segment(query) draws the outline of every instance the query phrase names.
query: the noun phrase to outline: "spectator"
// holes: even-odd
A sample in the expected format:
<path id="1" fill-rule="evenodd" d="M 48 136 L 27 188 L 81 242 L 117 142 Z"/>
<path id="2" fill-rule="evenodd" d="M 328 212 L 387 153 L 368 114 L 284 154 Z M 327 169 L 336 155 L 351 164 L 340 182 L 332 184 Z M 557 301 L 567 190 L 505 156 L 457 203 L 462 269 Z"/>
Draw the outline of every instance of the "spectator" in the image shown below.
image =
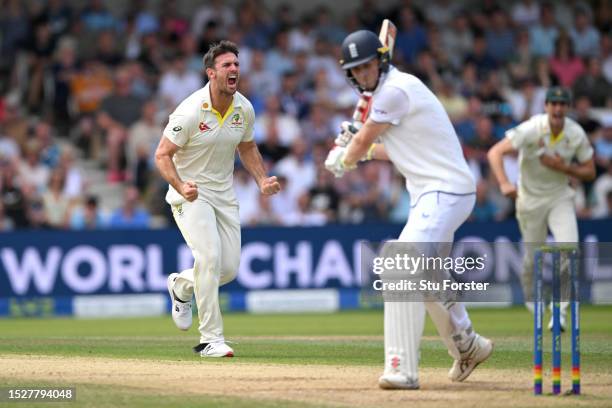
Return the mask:
<path id="1" fill-rule="evenodd" d="M 73 104 L 77 114 L 84 115 L 93 114 L 99 108 L 101 101 L 111 93 L 113 88 L 113 80 L 110 72 L 101 62 L 91 59 L 83 62 L 81 69 L 76 72 L 70 79 L 70 89 L 73 100 Z"/>
<path id="2" fill-rule="evenodd" d="M 600 122 L 594 118 L 592 116 L 590 112 L 592 106 L 590 100 L 587 96 L 579 96 L 575 98 L 574 107 L 574 119 L 586 132 L 590 140 L 597 140 L 599 132 L 602 126 Z"/>
<path id="3" fill-rule="evenodd" d="M 107 66 L 115 69 L 123 60 L 123 53 L 118 50 L 118 39 L 115 32 L 111 30 L 103 30 L 97 34 L 96 45 L 96 50 L 93 58 L 101 62 Z"/>
<path id="4" fill-rule="evenodd" d="M 403 7 L 400 12 L 400 17 L 395 49 L 404 63 L 410 65 L 415 63 L 417 55 L 428 46 L 428 40 L 426 31 L 416 19 L 412 8 L 408 7 Z M 377 32 L 377 29 L 373 30 Z"/>
<path id="5" fill-rule="evenodd" d="M 71 87 L 71 83 L 79 68 L 77 63 L 76 48 L 76 43 L 70 38 L 65 37 L 59 42 L 54 62 L 51 67 L 51 78 L 53 82 L 53 100 L 54 116 L 57 124 L 63 130 L 59 133 L 67 136 L 69 123 L 71 119 L 71 106 L 72 100 Z"/>
<path id="6" fill-rule="evenodd" d="M 473 45 L 474 37 L 468 21 L 468 15 L 464 12 L 459 12 L 448 26 L 441 26 L 442 34 L 442 43 L 451 63 L 455 69 L 460 68 L 465 55 L 472 51 Z"/>
<path id="7" fill-rule="evenodd" d="M 425 3 L 424 8 L 424 13 L 427 21 L 434 24 L 434 25 L 442 27 L 450 24 L 456 14 L 458 8 L 458 4 L 449 0 L 433 0 Z"/>
<path id="8" fill-rule="evenodd" d="M 510 79 L 513 83 L 517 83 L 529 77 L 532 73 L 534 60 L 529 41 L 529 34 L 527 30 L 522 30 L 517 33 L 516 40 L 515 49 L 511 51 L 511 53 L 507 61 L 507 70 L 510 75 Z"/>
<path id="9" fill-rule="evenodd" d="M 605 169 L 609 167 L 612 162 L 612 127 L 609 126 L 603 129 L 602 137 L 598 138 L 594 143 L 595 151 L 595 161 L 598 166 Z"/>
<path id="10" fill-rule="evenodd" d="M 7 232 L 12 230 L 16 227 L 12 219 L 7 216 L 4 210 L 4 205 L 2 201 L 0 201 L 0 232 Z"/>
<path id="11" fill-rule="evenodd" d="M 85 188 L 85 181 L 80 167 L 75 164 L 74 149 L 68 145 L 62 148 L 60 159 L 57 168 L 63 172 L 64 178 L 64 188 L 62 193 L 66 198 L 70 200 L 71 204 L 77 201 L 82 195 Z"/>
<path id="12" fill-rule="evenodd" d="M 132 125 L 139 119 L 144 101 L 141 99 L 132 95 L 131 86 L 132 85 L 130 76 L 127 70 L 121 68 L 116 72 L 115 83 L 115 89 L 112 94 L 105 98 L 101 105 L 97 119 L 98 125 L 102 128 L 105 133 L 106 141 L 108 149 L 108 181 L 113 182 L 123 181 L 125 178 L 125 159 L 124 148 L 128 135 L 128 129 Z"/>
<path id="13" fill-rule="evenodd" d="M 324 142 L 328 141 L 334 137 L 336 132 L 331 126 L 328 111 L 323 105 L 313 102 L 308 119 L 303 122 L 301 127 L 302 129 L 302 133 L 305 137 L 309 146 L 310 146 L 318 142 Z"/>
<path id="14" fill-rule="evenodd" d="M 159 95 L 163 100 L 168 111 L 172 111 L 177 107 L 180 102 L 194 92 L 202 87 L 202 80 L 199 74 L 188 69 L 186 57 L 182 55 L 176 55 L 170 62 L 170 68 L 161 77 L 159 85 Z"/>
<path id="15" fill-rule="evenodd" d="M 87 31 L 98 32 L 104 30 L 115 30 L 118 28 L 119 24 L 117 20 L 114 16 L 105 6 L 103 0 L 89 0 L 89 4 L 81 11 L 80 19 Z"/>
<path id="16" fill-rule="evenodd" d="M 104 216 L 98 207 L 98 201 L 96 197 L 92 196 L 88 196 L 85 200 L 84 205 L 75 207 L 71 213 L 70 218 L 70 228 L 76 230 L 92 230 L 104 228 L 106 224 Z"/>
<path id="17" fill-rule="evenodd" d="M 559 31 L 555 23 L 553 6 L 549 3 L 544 3 L 541 8 L 539 22 L 531 27 L 529 30 L 530 46 L 532 54 L 537 57 L 544 57 L 548 58 L 552 56 L 554 52 L 556 39 L 558 39 Z"/>
<path id="18" fill-rule="evenodd" d="M 140 199 L 138 190 L 135 186 L 131 185 L 125 188 L 123 205 L 112 213 L 108 224 L 109 228 L 116 229 L 144 229 L 149 227 L 150 221 L 150 216 L 147 210 L 142 207 L 140 203 Z"/>
<path id="19" fill-rule="evenodd" d="M 265 64 L 266 70 L 276 76 L 280 76 L 289 71 L 294 70 L 293 59 L 289 45 L 289 32 L 285 29 L 281 29 L 276 34 L 274 40 L 274 46 L 271 50 L 267 52 L 266 62 Z"/>
<path id="20" fill-rule="evenodd" d="M 605 78 L 602 73 L 601 66 L 601 62 L 599 58 L 594 57 L 589 59 L 588 63 L 587 70 L 584 74 L 578 77 L 574 84 L 573 90 L 576 97 L 584 96 L 588 97 L 592 105 L 596 107 L 612 107 L 612 86 Z"/>
<path id="21" fill-rule="evenodd" d="M 560 36 L 557 40 L 555 46 L 555 54 L 550 60 L 550 69 L 553 74 L 558 77 L 559 81 L 562 86 L 571 88 L 576 79 L 585 71 L 585 68 L 581 58 L 575 55 L 574 52 L 572 42 L 567 36 Z"/>
<path id="22" fill-rule="evenodd" d="M 254 180 L 242 166 L 236 166 L 234 174 L 234 188 L 240 207 L 239 215 L 240 217 L 241 225 L 251 225 L 255 224 L 260 212 L 259 203 L 260 190 Z"/>
<path id="23" fill-rule="evenodd" d="M 532 116 L 539 113 L 543 113 L 543 109 L 545 98 L 545 89 L 536 85 L 535 79 L 529 78 L 525 78 L 520 84 L 518 88 L 510 91 L 506 96 L 509 101 L 513 119 L 518 122 L 526 120 Z"/>
<path id="24" fill-rule="evenodd" d="M 504 64 L 513 54 L 515 45 L 515 36 L 514 32 L 510 27 L 508 23 L 508 17 L 502 9 L 497 9 L 492 14 L 492 23 L 488 30 L 485 33 L 487 48 L 487 53 L 498 63 Z"/>
<path id="25" fill-rule="evenodd" d="M 15 228 L 24 228 L 28 226 L 29 222 L 27 216 L 27 204 L 20 180 L 16 161 L 6 161 L 0 161 L 0 201 L 2 201 L 2 206 L 4 210 L 4 214 L 13 221 Z"/>
<path id="26" fill-rule="evenodd" d="M 191 28 L 193 34 L 197 39 L 202 33 L 204 28 L 210 21 L 218 22 L 222 28 L 221 35 L 225 35 L 227 29 L 236 23 L 236 15 L 229 6 L 225 4 L 222 0 L 212 0 L 207 4 L 203 4 L 195 11 Z"/>
<path id="27" fill-rule="evenodd" d="M 264 98 L 271 94 L 276 94 L 280 88 L 280 84 L 277 78 L 272 72 L 266 69 L 265 58 L 266 60 L 266 55 L 264 51 L 259 49 L 254 49 L 252 55 L 251 64 L 251 68 L 248 76 L 251 82 L 252 87 L 252 91 L 257 97 Z"/>
<path id="28" fill-rule="evenodd" d="M 476 195 L 476 200 L 474 208 L 470 217 L 471 222 L 472 221 L 486 222 L 495 220 L 498 214 L 498 210 L 494 203 L 488 198 L 489 185 L 486 181 L 482 180 L 477 184 Z"/>
<path id="29" fill-rule="evenodd" d="M 288 194 L 297 202 L 298 197 L 309 190 L 315 184 L 316 178 L 316 168 L 311 158 L 306 156 L 308 147 L 305 141 L 298 137 L 291 146 L 290 154 L 278 162 L 274 168 L 274 172 L 283 176 L 288 179 Z"/>
<path id="30" fill-rule="evenodd" d="M 257 117 L 255 123 L 254 136 L 257 143 L 262 143 L 266 137 L 265 135 L 272 132 L 275 133 L 280 145 L 287 147 L 293 143 L 296 138 L 300 137 L 300 131 L 299 124 L 295 118 L 282 112 L 281 113 L 280 103 L 278 97 L 274 95 L 271 95 L 266 98 L 266 109 L 264 114 Z"/>
<path id="31" fill-rule="evenodd" d="M 64 229 L 67 227 L 69 219 L 70 201 L 68 197 L 64 194 L 65 174 L 62 168 L 57 168 L 51 173 L 48 190 L 42 195 L 42 199 L 46 223 L 51 228 L 60 229 Z"/>
<path id="32" fill-rule="evenodd" d="M 592 214 L 594 218 L 602 218 L 612 216 L 610 202 L 610 195 L 612 192 L 612 162 L 608 162 L 607 171 L 596 179 L 593 186 L 593 200 L 594 204 Z"/>
<path id="33" fill-rule="evenodd" d="M 461 120 L 467 115 L 468 105 L 466 98 L 456 92 L 455 87 L 455 80 L 450 78 L 446 78 L 440 82 L 436 95 L 444 107 L 450 118 L 453 123 L 456 123 Z"/>
<path id="34" fill-rule="evenodd" d="M 601 51 L 602 71 L 604 76 L 609 83 L 612 83 L 612 35 L 608 34 L 601 37 Z"/>
<path id="35" fill-rule="evenodd" d="M 532 0 L 521 0 L 515 3 L 512 7 L 511 13 L 513 22 L 521 26 L 527 27 L 531 26 L 537 22 L 541 14 L 540 4 L 536 1 Z M 542 9 L 546 6 L 542 5 Z"/>
<path id="36" fill-rule="evenodd" d="M 490 71 L 496 70 L 498 66 L 494 58 L 489 55 L 487 51 L 487 44 L 485 36 L 476 36 L 474 39 L 473 51 L 465 56 L 464 64 L 474 64 L 477 70 L 478 78 L 481 79 L 486 77 Z"/>
<path id="37" fill-rule="evenodd" d="M 581 57 L 595 57 L 599 56 L 599 44 L 600 38 L 599 33 L 595 27 L 591 24 L 590 17 L 584 9 L 578 7 L 575 12 L 574 22 L 574 26 L 570 29 L 569 33 L 573 43 L 576 54 Z"/>
<path id="38" fill-rule="evenodd" d="M 19 162 L 19 179 L 22 184 L 32 186 L 37 192 L 41 192 L 46 189 L 50 174 L 50 169 L 40 161 L 40 153 L 41 149 L 39 143 L 33 139 L 26 145 L 24 153 L 25 160 Z"/>
<path id="39" fill-rule="evenodd" d="M 153 156 L 164 128 L 156 121 L 157 107 L 156 101 L 148 101 L 143 105 L 141 118 L 130 128 L 126 148 L 126 155 L 128 163 L 128 170 L 130 178 L 141 193 L 145 190 L 149 183 L 150 179 L 150 172 L 153 168 Z"/>
<path id="40" fill-rule="evenodd" d="M 318 169 L 315 184 L 308 192 L 309 193 L 305 196 L 308 197 L 307 207 L 309 212 L 321 214 L 325 217 L 327 223 L 332 223 L 337 221 L 337 214 L 339 205 L 340 197 L 333 184 L 334 179 L 332 174 L 323 168 L 322 167 Z"/>

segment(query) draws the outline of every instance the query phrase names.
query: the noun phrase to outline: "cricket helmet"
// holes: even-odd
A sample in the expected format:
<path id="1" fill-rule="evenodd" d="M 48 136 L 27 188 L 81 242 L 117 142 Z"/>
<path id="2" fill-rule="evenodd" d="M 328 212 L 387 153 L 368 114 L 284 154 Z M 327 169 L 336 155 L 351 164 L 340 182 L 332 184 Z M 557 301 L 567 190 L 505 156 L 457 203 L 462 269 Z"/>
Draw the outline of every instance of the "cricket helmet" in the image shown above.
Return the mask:
<path id="1" fill-rule="evenodd" d="M 348 78 L 354 86 L 358 87 L 361 92 L 362 90 L 350 72 L 351 69 L 374 59 L 378 58 L 379 62 L 380 74 L 388 72 L 389 66 L 389 52 L 388 48 L 383 46 L 376 34 L 367 30 L 358 30 L 348 35 L 344 40 L 342 44 L 342 59 L 340 63 Z"/>

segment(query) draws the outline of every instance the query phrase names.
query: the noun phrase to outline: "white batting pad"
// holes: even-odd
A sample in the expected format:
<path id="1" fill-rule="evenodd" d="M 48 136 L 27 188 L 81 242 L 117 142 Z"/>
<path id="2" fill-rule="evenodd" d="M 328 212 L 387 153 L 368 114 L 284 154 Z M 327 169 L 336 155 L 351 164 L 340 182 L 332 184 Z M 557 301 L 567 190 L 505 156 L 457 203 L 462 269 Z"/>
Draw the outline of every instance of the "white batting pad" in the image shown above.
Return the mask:
<path id="1" fill-rule="evenodd" d="M 424 328 L 425 314 L 425 309 L 422 302 L 385 302 L 384 307 L 385 364 L 385 374 L 402 374 L 414 380 L 418 380 L 419 345 Z"/>

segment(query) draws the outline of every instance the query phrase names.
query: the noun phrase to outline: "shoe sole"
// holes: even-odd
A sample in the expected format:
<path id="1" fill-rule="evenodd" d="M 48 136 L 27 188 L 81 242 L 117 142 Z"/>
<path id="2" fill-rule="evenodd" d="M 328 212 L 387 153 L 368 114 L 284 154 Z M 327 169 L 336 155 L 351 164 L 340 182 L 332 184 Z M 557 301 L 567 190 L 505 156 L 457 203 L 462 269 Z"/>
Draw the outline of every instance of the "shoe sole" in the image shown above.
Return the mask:
<path id="1" fill-rule="evenodd" d="M 379 386 L 381 389 L 388 390 L 398 389 L 413 390 L 418 390 L 420 385 L 416 384 L 407 383 L 403 384 L 400 384 L 383 379 L 379 379 Z"/>
<path id="2" fill-rule="evenodd" d="M 455 382 L 461 382 L 468 378 L 469 376 L 478 366 L 479 365 L 484 362 L 490 357 L 494 350 L 494 342 L 490 339 L 491 344 L 491 348 L 489 352 L 481 361 L 477 363 L 469 370 L 465 371 L 463 375 L 457 379 L 451 381 Z"/>
<path id="3" fill-rule="evenodd" d="M 206 355 L 201 353 L 200 355 L 201 357 L 210 358 L 222 358 L 227 357 L 229 358 L 234 357 L 234 353 L 232 352 L 230 352 L 224 355 Z"/>
<path id="4" fill-rule="evenodd" d="M 174 275 L 179 275 L 176 273 L 172 273 L 168 276 L 167 281 L 167 287 L 168 291 L 171 301 L 172 305 L 171 306 L 171 315 L 174 323 L 177 328 L 182 331 L 188 331 L 191 326 L 191 324 L 189 327 L 185 328 L 178 327 L 178 326 L 174 320 L 172 314 L 174 310 L 174 301 L 175 303 L 174 294 L 171 285 L 171 279 L 173 282 L 174 278 Z"/>

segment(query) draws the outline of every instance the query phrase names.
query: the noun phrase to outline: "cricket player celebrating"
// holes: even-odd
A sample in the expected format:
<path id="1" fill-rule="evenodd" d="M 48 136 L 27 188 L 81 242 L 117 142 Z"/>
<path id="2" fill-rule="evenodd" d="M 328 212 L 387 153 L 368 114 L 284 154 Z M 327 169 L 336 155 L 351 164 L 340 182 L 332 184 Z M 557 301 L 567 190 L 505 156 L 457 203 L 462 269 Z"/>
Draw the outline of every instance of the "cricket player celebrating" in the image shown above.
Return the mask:
<path id="1" fill-rule="evenodd" d="M 389 160 L 406 179 L 406 185 L 411 197 L 412 207 L 408 221 L 399 238 L 401 242 L 449 243 L 453 241 L 455 231 L 467 219 L 475 203 L 475 183 L 463 156 L 460 144 L 445 110 L 432 92 L 415 76 L 404 73 L 389 65 L 388 51 L 373 32 L 361 30 L 348 35 L 342 45 L 342 66 L 351 82 L 359 91 L 372 93 L 372 104 L 369 117 L 358 131 L 352 135 L 353 126 L 343 126 L 343 130 L 336 140 L 337 146 L 330 151 L 325 163 L 327 169 L 339 177 L 355 167 L 362 158 Z M 423 332 L 426 308 L 455 361 L 448 376 L 454 381 L 464 381 L 477 365 L 489 357 L 493 349 L 493 343 L 474 331 L 464 306 L 460 303 L 422 302 L 384 302 L 385 370 L 379 381 L 380 387 L 386 389 L 415 389 L 419 388 L 418 375 L 419 343 Z M 378 138 L 383 141 L 380 145 L 373 142 Z"/>
<path id="2" fill-rule="evenodd" d="M 254 111 L 250 102 L 236 90 L 240 76 L 237 46 L 229 41 L 222 41 L 209 49 L 203 60 L 209 83 L 185 99 L 171 115 L 156 152 L 156 164 L 162 176 L 170 184 L 166 199 L 171 208 L 176 222 L 194 257 L 193 268 L 178 273 L 172 273 L 168 278 L 168 288 L 172 301 L 172 316 L 177 328 L 187 330 L 192 324 L 191 299 L 195 293 L 199 322 L 200 344 L 193 349 L 203 357 L 232 357 L 234 352 L 225 342 L 218 296 L 218 287 L 233 280 L 238 270 L 241 244 L 238 205 L 232 186 L 235 153 L 237 149 L 242 163 L 255 179 L 262 194 L 271 195 L 281 190 L 276 177 L 267 177 L 261 156 L 253 139 Z"/>
<path id="3" fill-rule="evenodd" d="M 506 137 L 491 148 L 488 154 L 489 163 L 503 194 L 516 200 L 516 214 L 526 251 L 523 264 L 522 283 L 524 294 L 532 294 L 533 288 L 534 249 L 546 241 L 548 226 L 556 242 L 575 243 L 579 240 L 575 208 L 573 201 L 574 192 L 569 183 L 569 176 L 588 181 L 596 177 L 592 148 L 584 131 L 579 124 L 566 116 L 571 99 L 569 90 L 559 87 L 553 87 L 547 91 L 545 101 L 545 114 L 536 115 L 512 129 L 506 132 Z M 518 190 L 508 179 L 503 166 L 503 155 L 519 152 L 519 169 Z M 561 328 L 565 328 L 568 302 L 561 302 Z M 563 272 L 563 292 L 567 293 L 568 274 Z M 533 303 L 528 301 L 527 306 L 533 310 Z M 562 269 L 567 273 L 567 263 Z M 552 328 L 552 317 L 548 327 Z"/>

